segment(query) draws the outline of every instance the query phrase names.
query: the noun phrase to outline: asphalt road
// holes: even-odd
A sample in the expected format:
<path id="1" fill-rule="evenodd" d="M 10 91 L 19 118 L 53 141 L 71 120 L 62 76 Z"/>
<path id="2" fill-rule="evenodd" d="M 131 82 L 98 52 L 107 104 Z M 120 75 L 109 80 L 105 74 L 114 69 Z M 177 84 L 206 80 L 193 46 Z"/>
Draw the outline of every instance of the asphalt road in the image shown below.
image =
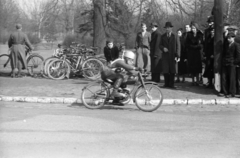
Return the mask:
<path id="1" fill-rule="evenodd" d="M 208 108 L 203 108 L 200 106 L 163 106 L 157 111 L 150 113 L 139 111 L 135 106 L 117 107 L 109 107 L 99 110 L 90 110 L 78 104 L 69 105 L 63 104 L 44 104 L 28 103 L 6 102 L 0 102 L 0 157 L 3 158 L 97 158 L 160 158 L 240 158 L 240 121 L 239 108 L 232 106 L 208 106 Z"/>

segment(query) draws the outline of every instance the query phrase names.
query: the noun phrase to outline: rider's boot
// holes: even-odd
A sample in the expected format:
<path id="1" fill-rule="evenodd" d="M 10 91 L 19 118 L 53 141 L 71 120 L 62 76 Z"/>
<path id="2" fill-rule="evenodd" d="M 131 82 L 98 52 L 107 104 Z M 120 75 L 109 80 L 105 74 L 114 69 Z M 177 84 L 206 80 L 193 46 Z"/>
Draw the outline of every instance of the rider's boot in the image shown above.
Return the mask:
<path id="1" fill-rule="evenodd" d="M 118 92 L 118 90 L 123 80 L 124 79 L 120 78 L 116 80 L 113 86 L 113 88 L 114 88 L 112 93 L 111 94 L 112 97 L 115 98 L 121 98 L 125 97 L 125 95 L 121 93 Z"/>

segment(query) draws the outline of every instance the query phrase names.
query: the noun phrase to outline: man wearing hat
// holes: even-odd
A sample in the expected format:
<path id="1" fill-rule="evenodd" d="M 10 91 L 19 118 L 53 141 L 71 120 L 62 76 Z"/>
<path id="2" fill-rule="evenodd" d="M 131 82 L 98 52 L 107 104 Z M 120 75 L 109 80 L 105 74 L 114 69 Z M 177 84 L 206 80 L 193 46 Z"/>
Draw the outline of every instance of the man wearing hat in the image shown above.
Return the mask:
<path id="1" fill-rule="evenodd" d="M 157 29 L 158 29 L 158 26 L 156 22 L 152 22 L 154 23 L 151 23 L 152 32 L 151 34 L 150 51 L 151 61 L 151 65 L 152 81 L 156 82 L 156 83 L 160 82 L 160 75 L 162 66 L 161 65 L 162 52 L 159 47 L 160 42 L 161 38 L 161 34 L 160 33 Z"/>
<path id="2" fill-rule="evenodd" d="M 178 60 L 180 56 L 180 44 L 179 37 L 172 32 L 172 27 L 174 26 L 170 23 L 172 22 L 166 22 L 165 26 L 164 28 L 166 29 L 166 33 L 164 33 L 161 37 L 160 46 L 159 46 L 163 53 L 162 54 L 162 72 L 164 75 L 164 83 L 165 81 L 164 87 L 173 88 L 175 89 L 177 87 L 174 87 L 174 80 L 176 71 L 176 67 L 175 66 L 176 60 Z"/>
<path id="3" fill-rule="evenodd" d="M 233 32 L 229 32 L 227 36 L 228 40 L 228 45 L 225 46 L 227 47 L 224 47 L 222 58 L 222 87 L 224 95 L 228 98 L 231 97 L 235 97 L 236 91 L 236 65 L 240 63 L 240 48 L 238 44 L 234 41 L 235 36 L 236 36 Z"/>
<path id="4" fill-rule="evenodd" d="M 15 77 L 21 77 L 21 70 L 27 68 L 26 57 L 26 45 L 31 51 L 33 48 L 27 37 L 25 33 L 22 32 L 22 26 L 21 24 L 17 24 L 16 27 L 16 32 L 12 33 L 8 41 L 8 45 L 11 50 L 12 50 L 10 54 L 11 62 L 12 72 L 11 76 L 14 78 Z"/>

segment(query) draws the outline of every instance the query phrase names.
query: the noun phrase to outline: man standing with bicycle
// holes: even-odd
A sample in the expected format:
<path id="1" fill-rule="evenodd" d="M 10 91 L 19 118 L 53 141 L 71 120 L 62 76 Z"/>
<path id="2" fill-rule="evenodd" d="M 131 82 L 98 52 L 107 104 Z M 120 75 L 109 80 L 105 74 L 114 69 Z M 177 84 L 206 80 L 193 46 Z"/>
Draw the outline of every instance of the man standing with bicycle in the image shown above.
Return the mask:
<path id="1" fill-rule="evenodd" d="M 12 74 L 10 75 L 14 78 L 17 77 L 21 77 L 21 70 L 27 68 L 26 57 L 26 51 L 25 44 L 31 51 L 33 48 L 27 37 L 25 33 L 22 32 L 22 26 L 21 24 L 17 24 L 16 27 L 16 32 L 12 33 L 9 38 L 8 43 L 9 48 L 11 48 L 10 58 L 11 60 Z"/>

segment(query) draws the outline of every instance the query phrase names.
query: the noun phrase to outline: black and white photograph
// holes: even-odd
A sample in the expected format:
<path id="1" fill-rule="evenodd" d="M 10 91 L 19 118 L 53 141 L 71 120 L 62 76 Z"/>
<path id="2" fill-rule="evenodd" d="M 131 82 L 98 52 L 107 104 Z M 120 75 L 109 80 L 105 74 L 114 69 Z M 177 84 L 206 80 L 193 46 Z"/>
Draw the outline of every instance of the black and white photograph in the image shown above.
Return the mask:
<path id="1" fill-rule="evenodd" d="M 240 158 L 240 0 L 0 0 L 0 158 Z"/>

